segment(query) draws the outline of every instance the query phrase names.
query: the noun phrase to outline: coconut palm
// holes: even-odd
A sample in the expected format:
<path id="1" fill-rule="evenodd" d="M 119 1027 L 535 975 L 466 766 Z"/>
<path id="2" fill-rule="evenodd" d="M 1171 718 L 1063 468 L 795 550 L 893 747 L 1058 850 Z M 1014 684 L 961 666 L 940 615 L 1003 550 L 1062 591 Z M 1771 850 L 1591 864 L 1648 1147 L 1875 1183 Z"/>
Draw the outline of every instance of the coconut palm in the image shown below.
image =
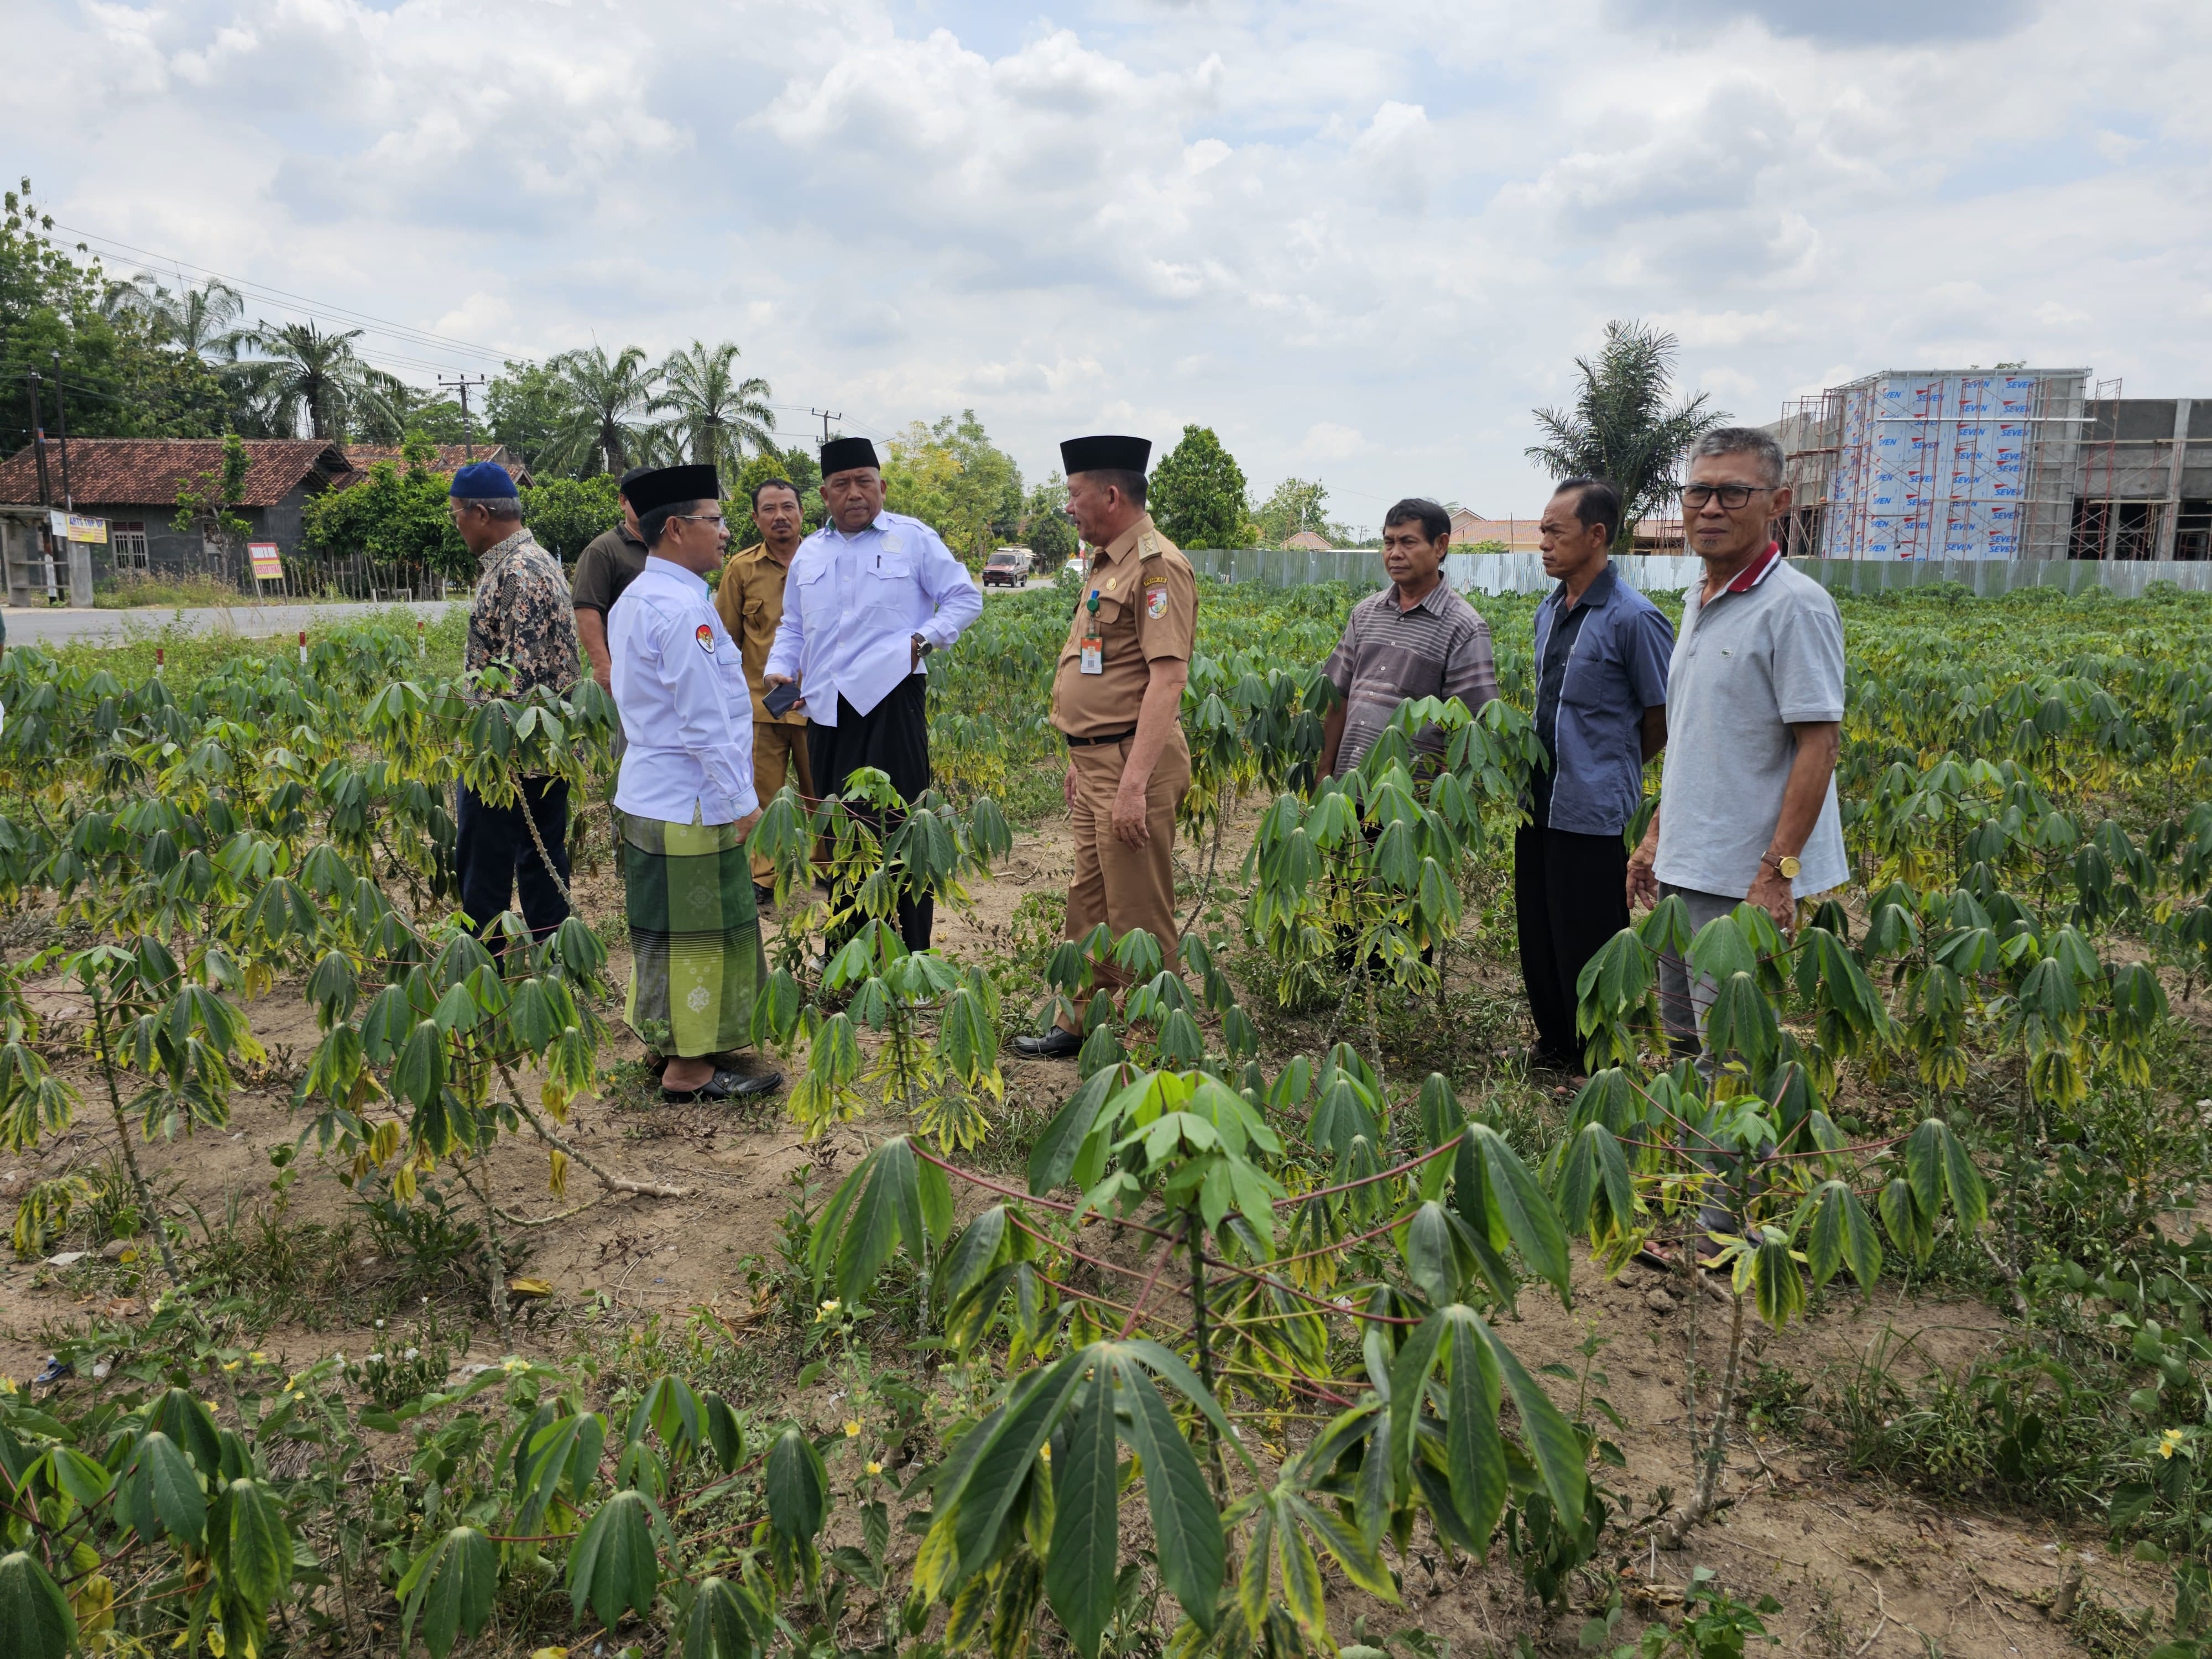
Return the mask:
<path id="1" fill-rule="evenodd" d="M 741 466 L 746 445 L 760 454 L 773 452 L 775 416 L 765 400 L 773 394 L 768 381 L 758 377 L 738 378 L 732 369 L 740 348 L 726 341 L 710 349 L 696 340 L 688 350 L 673 353 L 658 370 L 665 389 L 647 405 L 651 412 L 672 414 L 672 429 L 688 446 L 692 464 L 714 464 L 733 476 Z"/>
<path id="2" fill-rule="evenodd" d="M 1699 435 L 1731 418 L 1726 412 L 1709 409 L 1707 393 L 1669 408 L 1676 338 L 1633 320 L 1608 322 L 1596 360 L 1576 359 L 1583 380 L 1572 410 L 1535 410 L 1533 416 L 1553 441 L 1524 452 L 1559 478 L 1578 477 L 1601 478 L 1613 484 L 1623 502 L 1624 520 L 1614 551 L 1628 550 L 1638 520 L 1648 514 L 1668 516 L 1679 462 Z"/>
<path id="3" fill-rule="evenodd" d="M 653 448 L 640 417 L 653 402 L 656 372 L 649 368 L 642 349 L 627 346 L 611 359 L 604 348 L 596 346 L 561 354 L 548 365 L 557 373 L 568 406 L 545 447 L 541 463 L 550 470 L 586 475 L 600 471 L 620 473 Z"/>
<path id="4" fill-rule="evenodd" d="M 262 356 L 240 362 L 231 373 L 271 428 L 329 440 L 343 439 L 350 424 L 396 426 L 392 402 L 402 387 L 397 378 L 360 360 L 354 349 L 362 330 L 325 333 L 311 320 L 274 325 L 261 322 L 246 342 Z"/>
<path id="5" fill-rule="evenodd" d="M 240 325 L 244 301 L 237 290 L 218 279 L 198 287 L 187 285 L 173 295 L 146 272 L 130 281 L 111 283 L 101 301 L 102 312 L 112 321 L 137 316 L 149 322 L 158 338 L 212 362 L 226 364 L 236 362 L 252 331 Z"/>

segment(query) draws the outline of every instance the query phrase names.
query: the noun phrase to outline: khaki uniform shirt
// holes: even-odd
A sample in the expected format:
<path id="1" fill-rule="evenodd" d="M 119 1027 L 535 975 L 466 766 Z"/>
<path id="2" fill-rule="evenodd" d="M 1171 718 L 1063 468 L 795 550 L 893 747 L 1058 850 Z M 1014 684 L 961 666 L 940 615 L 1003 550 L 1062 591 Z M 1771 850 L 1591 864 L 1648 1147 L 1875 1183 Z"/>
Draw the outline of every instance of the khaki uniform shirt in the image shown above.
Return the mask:
<path id="1" fill-rule="evenodd" d="M 739 645 L 746 681 L 751 690 L 755 721 L 805 726 L 808 716 L 803 709 L 788 710 L 781 716 L 770 715 L 763 703 L 765 665 L 783 616 L 787 566 L 776 562 L 763 543 L 732 554 L 726 564 L 714 595 L 714 605 L 726 629 Z"/>
<path id="2" fill-rule="evenodd" d="M 1197 609 L 1194 571 L 1180 550 L 1155 528 L 1148 514 L 1095 554 L 1058 661 L 1052 702 L 1051 722 L 1068 737 L 1097 738 L 1131 731 L 1135 727 L 1155 659 L 1188 660 L 1193 656 Z M 1081 673 L 1082 647 L 1094 621 L 1086 602 L 1095 590 L 1100 600 L 1094 623 L 1102 645 L 1103 673 Z"/>

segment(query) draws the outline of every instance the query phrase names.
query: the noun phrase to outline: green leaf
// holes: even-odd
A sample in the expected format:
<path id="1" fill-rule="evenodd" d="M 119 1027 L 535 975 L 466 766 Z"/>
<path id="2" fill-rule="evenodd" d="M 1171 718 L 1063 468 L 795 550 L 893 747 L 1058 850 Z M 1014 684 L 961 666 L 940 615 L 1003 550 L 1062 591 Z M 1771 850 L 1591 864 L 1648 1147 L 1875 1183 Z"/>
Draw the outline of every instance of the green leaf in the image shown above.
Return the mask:
<path id="1" fill-rule="evenodd" d="M 1094 1365 L 1087 1398 L 1071 1422 L 1063 1450 L 1054 1464 L 1054 1519 L 1044 1583 L 1052 1606 L 1079 1655 L 1092 1659 L 1112 1615 L 1118 1565 L 1118 1493 L 1114 1382 L 1121 1366 Z"/>
<path id="2" fill-rule="evenodd" d="M 473 1638 L 485 1626 L 492 1612 L 498 1578 L 498 1553 L 486 1534 L 472 1525 L 451 1528 L 418 1558 L 396 1590 L 405 1604 L 401 1646 L 403 1655 L 419 1617 L 422 1620 L 424 1644 L 434 1659 L 445 1659 L 462 1633 Z"/>
<path id="3" fill-rule="evenodd" d="M 64 1659 L 79 1649 L 79 1631 L 70 1602 L 42 1565 L 30 1553 L 19 1550 L 0 1557 L 0 1629 L 7 1632 L 7 1650 L 17 1659 Z"/>
<path id="4" fill-rule="evenodd" d="M 753 1659 L 758 1650 L 747 1610 L 745 1592 L 736 1583 L 718 1575 L 703 1579 L 694 1595 L 684 1634 L 683 1659 Z"/>
<path id="5" fill-rule="evenodd" d="M 1558 1214 L 1529 1170 L 1503 1138 L 1487 1125 L 1470 1124 L 1466 1132 L 1468 1142 L 1480 1150 L 1487 1183 L 1487 1195 L 1504 1219 L 1507 1232 L 1532 1270 L 1555 1286 L 1563 1300 L 1571 1301 L 1570 1267 L 1565 1232 Z"/>
<path id="6" fill-rule="evenodd" d="M 1847 1183 L 1840 1180 L 1824 1182 L 1812 1198 L 1812 1223 L 1808 1239 L 1808 1263 L 1816 1285 L 1825 1285 L 1839 1268 L 1847 1265 L 1863 1291 L 1869 1291 L 1879 1277 L 1882 1254 L 1870 1217 Z"/>
<path id="7" fill-rule="evenodd" d="M 1132 1411 L 1126 1432 L 1142 1464 L 1161 1579 L 1195 1624 L 1212 1630 L 1225 1564 L 1225 1540 L 1219 1513 L 1197 1460 L 1157 1389 L 1126 1361 L 1119 1367 Z"/>
<path id="8" fill-rule="evenodd" d="M 810 1439 L 794 1425 L 783 1428 L 769 1451 L 766 1469 L 766 1495 L 771 1527 L 793 1546 L 811 1540 L 822 1527 L 828 1510 L 828 1474 L 823 1462 Z"/>
<path id="9" fill-rule="evenodd" d="M 242 1599 L 264 1615 L 290 1582 L 293 1557 L 291 1540 L 281 1509 L 267 1487 L 252 1479 L 233 1480 L 224 1489 L 217 1510 L 216 1559 Z"/>
<path id="10" fill-rule="evenodd" d="M 961 1577 L 998 1553 L 1000 1529 L 1024 1487 L 1066 1401 L 1091 1361 L 1090 1349 L 1066 1357 L 1045 1370 L 1030 1374 L 1036 1378 L 987 1432 L 981 1425 L 970 1434 L 985 1437 L 954 1491 L 939 1486 L 939 1508 L 957 1501 L 954 1534 Z"/>
<path id="11" fill-rule="evenodd" d="M 434 1018 L 418 1021 L 402 1047 L 391 1074 L 392 1091 L 417 1108 L 426 1107 L 437 1099 L 443 1085 L 445 1071 L 445 1036 Z"/>
<path id="12" fill-rule="evenodd" d="M 649 1500 L 642 1492 L 631 1488 L 614 1495 L 589 1519 L 571 1553 L 565 1570 L 574 1614 L 580 1618 L 587 1602 L 602 1626 L 611 1632 L 626 1611 L 646 1616 L 650 1613 L 660 1582 L 651 1526 L 653 1510 Z"/>
<path id="13" fill-rule="evenodd" d="M 1908 1139 L 1905 1148 L 1906 1175 L 1919 1212 L 1932 1220 L 1940 1212 L 1944 1177 L 1943 1142 L 1949 1130 L 1939 1119 L 1924 1119 Z"/>
<path id="14" fill-rule="evenodd" d="M 1580 1438 L 1554 1403 L 1480 1316 L 1470 1315 L 1499 1372 L 1519 1418 L 1521 1437 L 1532 1455 L 1559 1516 L 1580 1516 L 1587 1498 L 1587 1471 Z"/>
<path id="15" fill-rule="evenodd" d="M 1447 1471 L 1452 1503 L 1467 1536 L 1485 1544 L 1503 1511 L 1508 1493 L 1504 1444 L 1498 1429 L 1498 1388 L 1495 1370 L 1479 1339 L 1472 1313 L 1462 1306 L 1447 1311 Z"/>
<path id="16" fill-rule="evenodd" d="M 902 1235 L 917 1261 L 923 1256 L 927 1241 L 914 1152 L 908 1139 L 902 1135 L 883 1142 L 871 1157 L 868 1184 L 854 1203 L 837 1247 L 837 1287 L 841 1298 L 859 1303 L 895 1252 Z"/>
<path id="17" fill-rule="evenodd" d="M 1984 1225 L 1989 1219 L 1987 1189 L 1983 1178 L 1969 1158 L 1961 1141 L 1947 1123 L 1936 1121 L 1941 1130 L 1942 1163 L 1954 1212 L 1962 1227 L 1971 1230 Z"/>
<path id="18" fill-rule="evenodd" d="M 151 1542 L 165 1531 L 175 1543 L 198 1549 L 205 1547 L 207 1504 L 198 1475 L 177 1444 L 165 1433 L 155 1429 L 141 1436 L 125 1470 L 122 1501 L 122 1515 L 143 1540 Z"/>
<path id="19" fill-rule="evenodd" d="M 78 1506 L 87 1509 L 106 1495 L 113 1480 L 106 1467 L 70 1446 L 55 1446 L 47 1455 L 56 1485 Z"/>
<path id="20" fill-rule="evenodd" d="M 706 1392 L 699 1395 L 699 1405 L 708 1442 L 712 1446 L 718 1463 L 724 1473 L 732 1472 L 743 1459 L 744 1443 L 742 1425 L 733 1409 L 718 1393 Z"/>
<path id="21" fill-rule="evenodd" d="M 1759 1243 L 1749 1261 L 1748 1270 L 1755 1292 L 1757 1307 L 1761 1316 L 1771 1329 L 1778 1330 L 1805 1307 L 1806 1297 L 1803 1279 L 1785 1242 L 1771 1237 Z"/>

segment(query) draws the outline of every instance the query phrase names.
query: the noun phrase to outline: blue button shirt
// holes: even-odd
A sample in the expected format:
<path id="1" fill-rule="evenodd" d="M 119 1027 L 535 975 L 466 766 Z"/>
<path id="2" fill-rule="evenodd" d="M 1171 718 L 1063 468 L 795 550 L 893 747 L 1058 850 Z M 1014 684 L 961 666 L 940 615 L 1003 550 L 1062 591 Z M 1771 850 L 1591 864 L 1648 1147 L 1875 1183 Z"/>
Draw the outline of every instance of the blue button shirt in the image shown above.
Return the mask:
<path id="1" fill-rule="evenodd" d="M 1573 608 L 1583 614 L 1572 630 L 1548 744 L 1553 761 L 1547 802 L 1537 790 L 1540 826 L 1577 834 L 1620 835 L 1639 808 L 1643 793 L 1642 723 L 1645 708 L 1664 705 L 1674 634 L 1664 616 L 1646 597 L 1622 582 L 1609 562 Z M 1564 582 L 1539 606 L 1534 623 L 1535 659 L 1540 676 L 1551 636 L 1570 619 Z"/>
<path id="2" fill-rule="evenodd" d="M 949 647 L 981 613 L 982 598 L 975 580 L 928 525 L 911 516 L 885 512 L 868 528 L 850 537 L 831 525 L 807 538 L 796 550 L 787 580 L 783 616 L 763 672 L 798 680 L 809 720 L 834 727 L 841 696 L 865 716 L 915 671 L 912 641 L 917 633 L 939 650 Z"/>

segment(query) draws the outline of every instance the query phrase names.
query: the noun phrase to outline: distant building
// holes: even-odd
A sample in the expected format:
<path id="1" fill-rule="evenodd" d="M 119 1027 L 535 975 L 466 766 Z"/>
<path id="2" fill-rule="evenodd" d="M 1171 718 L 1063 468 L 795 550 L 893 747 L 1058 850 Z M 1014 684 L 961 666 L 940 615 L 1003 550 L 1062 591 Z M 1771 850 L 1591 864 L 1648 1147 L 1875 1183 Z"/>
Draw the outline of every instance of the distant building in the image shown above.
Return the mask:
<path id="1" fill-rule="evenodd" d="M 1783 443 L 1795 496 L 1786 542 L 1792 554 L 1851 560 L 2205 560 L 2212 557 L 2212 399 L 2121 398 L 2118 380 L 2094 381 L 2088 369 L 1995 368 L 1887 370 L 1791 403 L 1769 430 Z"/>
<path id="2" fill-rule="evenodd" d="M 198 532 L 174 530 L 179 488 L 198 488 L 204 475 L 222 473 L 224 445 L 218 440 L 72 438 L 68 444 L 70 507 L 75 514 L 106 520 L 106 541 L 91 547 L 96 581 L 121 572 L 180 574 L 211 568 Z M 305 502 L 355 472 L 348 453 L 327 440 L 245 440 L 248 463 L 241 499 L 230 510 L 249 525 L 248 542 L 274 542 L 285 555 L 297 554 L 302 544 Z M 0 464 L 0 503 L 37 506 L 40 498 L 35 456 L 28 446 Z M 50 436 L 45 447 L 49 501 L 54 508 L 64 507 L 60 444 Z M 12 602 L 18 582 L 11 562 L 8 580 Z"/>
<path id="3" fill-rule="evenodd" d="M 519 486 L 525 489 L 535 483 L 534 477 L 523 461 L 504 445 L 492 443 L 436 445 L 428 462 L 429 471 L 448 477 L 464 465 L 475 462 L 493 462 L 503 466 Z M 343 489 L 365 478 L 369 469 L 380 462 L 389 462 L 404 470 L 405 459 L 401 447 L 347 442 L 341 447 L 355 471 L 337 484 Z"/>
<path id="4" fill-rule="evenodd" d="M 1287 538 L 1281 544 L 1286 549 L 1315 551 L 1327 551 L 1334 550 L 1332 544 L 1317 533 L 1310 531 L 1301 531 Z"/>
<path id="5" fill-rule="evenodd" d="M 1486 542 L 1500 543 L 1505 551 L 1521 553 L 1540 551 L 1537 518 L 1497 520 L 1486 518 L 1472 509 L 1454 502 L 1446 504 L 1450 516 L 1450 536 L 1452 550 L 1463 553 L 1474 550 L 1478 544 Z"/>

